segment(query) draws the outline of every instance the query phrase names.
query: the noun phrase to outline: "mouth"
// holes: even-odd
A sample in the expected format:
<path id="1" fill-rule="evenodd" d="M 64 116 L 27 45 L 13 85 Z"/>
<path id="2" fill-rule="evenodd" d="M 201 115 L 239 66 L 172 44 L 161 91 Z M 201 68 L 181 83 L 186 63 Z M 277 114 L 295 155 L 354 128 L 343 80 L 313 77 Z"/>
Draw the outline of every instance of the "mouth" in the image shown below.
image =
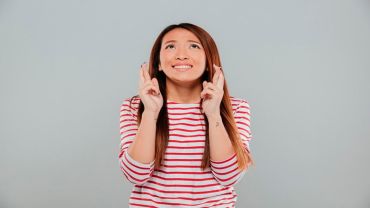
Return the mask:
<path id="1" fill-rule="evenodd" d="M 177 70 L 178 71 L 186 71 L 192 68 L 194 66 L 187 64 L 183 65 L 173 65 L 172 68 Z"/>

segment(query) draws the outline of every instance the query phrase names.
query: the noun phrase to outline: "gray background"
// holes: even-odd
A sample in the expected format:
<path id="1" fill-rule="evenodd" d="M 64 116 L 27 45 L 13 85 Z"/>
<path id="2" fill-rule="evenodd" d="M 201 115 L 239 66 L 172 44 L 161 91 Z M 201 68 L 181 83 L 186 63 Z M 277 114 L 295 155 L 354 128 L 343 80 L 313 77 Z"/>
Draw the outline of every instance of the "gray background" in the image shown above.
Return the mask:
<path id="1" fill-rule="evenodd" d="M 254 137 L 251 146 L 256 164 L 236 187 L 238 195 L 237 207 L 262 208 L 279 207 L 331 207 L 370 208 L 370 202 L 370 140 L 370 2 L 366 0 L 343 1 L 339 0 L 301 1 L 294 0 L 230 1 L 127 1 L 40 1 L 0 0 L 0 122 L 0 208 L 37 207 L 126 207 L 132 185 L 121 174 L 118 163 L 119 141 L 119 108 L 123 99 L 137 93 L 139 65 L 149 59 L 149 53 L 155 38 L 164 27 L 172 23 L 191 22 L 204 28 L 213 36 L 219 48 L 231 94 L 249 100 L 252 112 L 252 133 Z"/>

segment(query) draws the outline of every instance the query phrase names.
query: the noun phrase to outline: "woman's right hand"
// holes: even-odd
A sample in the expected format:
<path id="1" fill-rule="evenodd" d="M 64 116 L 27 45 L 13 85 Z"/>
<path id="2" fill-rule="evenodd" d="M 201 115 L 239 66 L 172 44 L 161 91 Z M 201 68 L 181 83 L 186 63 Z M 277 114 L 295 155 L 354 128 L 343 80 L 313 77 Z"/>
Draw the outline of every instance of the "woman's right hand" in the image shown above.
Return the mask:
<path id="1" fill-rule="evenodd" d="M 149 74 L 148 71 L 148 65 L 149 64 L 145 63 L 141 65 L 140 73 L 139 88 L 139 96 L 144 105 L 144 111 L 150 113 L 154 113 L 157 117 L 163 105 L 163 98 L 159 88 L 158 80 L 155 78 L 151 79 Z"/>

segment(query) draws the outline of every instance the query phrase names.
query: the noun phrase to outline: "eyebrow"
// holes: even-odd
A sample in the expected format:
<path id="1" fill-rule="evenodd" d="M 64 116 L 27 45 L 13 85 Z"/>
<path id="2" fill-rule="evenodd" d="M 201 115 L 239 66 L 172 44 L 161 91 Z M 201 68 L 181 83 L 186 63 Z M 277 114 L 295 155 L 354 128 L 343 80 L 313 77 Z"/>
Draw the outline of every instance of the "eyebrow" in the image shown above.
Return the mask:
<path id="1" fill-rule="evenodd" d="M 172 42 L 178 42 L 175 40 L 170 40 L 168 41 L 167 41 L 163 44 L 166 44 Z M 191 42 L 199 44 L 202 44 L 198 42 L 193 40 L 189 40 L 186 42 Z"/>

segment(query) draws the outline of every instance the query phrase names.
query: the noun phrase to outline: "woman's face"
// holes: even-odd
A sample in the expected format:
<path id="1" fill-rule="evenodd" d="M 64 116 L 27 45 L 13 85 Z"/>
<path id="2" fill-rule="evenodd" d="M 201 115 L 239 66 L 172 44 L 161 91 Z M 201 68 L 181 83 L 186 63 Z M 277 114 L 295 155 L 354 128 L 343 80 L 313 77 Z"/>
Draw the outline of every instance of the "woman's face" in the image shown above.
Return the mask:
<path id="1" fill-rule="evenodd" d="M 167 33 L 163 38 L 160 53 L 160 61 L 159 70 L 163 70 L 167 77 L 167 81 L 170 81 L 178 84 L 185 83 L 195 83 L 195 81 L 200 83 L 199 79 L 204 72 L 206 64 L 206 58 L 204 50 L 198 38 L 191 32 L 187 30 L 180 28 L 176 28 Z"/>

